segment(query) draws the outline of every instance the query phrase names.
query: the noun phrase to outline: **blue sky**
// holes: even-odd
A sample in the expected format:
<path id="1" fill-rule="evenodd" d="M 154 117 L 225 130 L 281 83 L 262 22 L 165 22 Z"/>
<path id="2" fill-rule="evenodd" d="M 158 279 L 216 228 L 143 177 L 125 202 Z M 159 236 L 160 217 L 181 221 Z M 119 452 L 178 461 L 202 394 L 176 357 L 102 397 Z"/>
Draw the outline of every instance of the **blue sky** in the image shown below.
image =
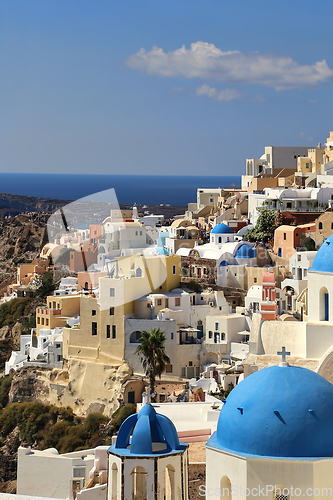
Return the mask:
<path id="1" fill-rule="evenodd" d="M 0 171 L 66 173 L 235 175 L 244 173 L 245 158 L 260 157 L 266 145 L 290 146 L 313 145 L 324 142 L 333 128 L 331 106 L 333 67 L 331 24 L 331 4 L 325 0 L 316 5 L 308 0 L 270 2 L 241 0 L 230 2 L 222 0 L 158 0 L 88 1 L 82 0 L 30 1 L 2 0 L 0 4 L 0 58 L 2 75 L 0 79 Z"/>

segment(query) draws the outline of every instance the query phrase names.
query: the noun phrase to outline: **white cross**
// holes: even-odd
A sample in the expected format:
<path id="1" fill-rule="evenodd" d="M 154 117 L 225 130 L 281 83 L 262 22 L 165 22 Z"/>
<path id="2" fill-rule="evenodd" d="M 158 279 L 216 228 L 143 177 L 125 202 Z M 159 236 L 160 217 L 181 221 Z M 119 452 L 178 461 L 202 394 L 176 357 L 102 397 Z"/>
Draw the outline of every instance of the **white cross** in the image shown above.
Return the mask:
<path id="1" fill-rule="evenodd" d="M 277 351 L 277 355 L 281 355 L 282 357 L 282 362 L 286 362 L 286 356 L 290 356 L 291 353 L 287 351 L 286 350 L 284 345 L 282 348 L 282 351 L 278 352 Z"/>

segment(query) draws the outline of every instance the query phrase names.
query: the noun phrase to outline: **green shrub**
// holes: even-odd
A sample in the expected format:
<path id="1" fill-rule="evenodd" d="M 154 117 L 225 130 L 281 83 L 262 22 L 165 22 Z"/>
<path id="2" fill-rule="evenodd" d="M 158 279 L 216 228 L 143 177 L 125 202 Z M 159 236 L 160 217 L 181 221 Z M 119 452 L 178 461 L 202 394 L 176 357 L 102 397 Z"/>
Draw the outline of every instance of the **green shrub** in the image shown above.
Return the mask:
<path id="1" fill-rule="evenodd" d="M 100 424 L 106 423 L 110 420 L 102 414 L 97 412 L 93 412 L 88 415 L 85 419 L 83 424 L 83 428 L 88 434 L 90 436 L 94 434 L 99 431 L 99 428 Z"/>
<path id="2" fill-rule="evenodd" d="M 12 375 L 8 375 L 0 379 L 0 408 L 4 408 L 8 403 L 8 396 L 10 389 L 13 376 Z"/>
<path id="3" fill-rule="evenodd" d="M 136 406 L 133 404 L 128 403 L 120 407 L 113 413 L 112 418 L 112 423 L 113 431 L 116 432 L 118 431 L 121 425 L 127 417 L 135 413 L 136 413 Z"/>

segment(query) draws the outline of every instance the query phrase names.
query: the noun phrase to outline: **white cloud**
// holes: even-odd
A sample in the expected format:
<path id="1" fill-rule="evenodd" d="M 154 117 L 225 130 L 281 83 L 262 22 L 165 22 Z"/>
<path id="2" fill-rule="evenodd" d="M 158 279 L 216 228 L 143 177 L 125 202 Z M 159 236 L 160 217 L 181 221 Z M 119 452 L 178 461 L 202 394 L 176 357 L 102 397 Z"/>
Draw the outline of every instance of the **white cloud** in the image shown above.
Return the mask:
<path id="1" fill-rule="evenodd" d="M 213 44 L 197 41 L 188 49 L 184 46 L 174 51 L 164 52 L 162 48 L 154 46 L 151 52 L 141 48 L 139 52 L 129 57 L 126 62 L 129 67 L 154 75 L 165 77 L 173 77 L 200 78 L 215 81 L 219 83 L 248 84 L 254 84 L 272 87 L 278 90 L 283 90 L 299 88 L 316 85 L 321 82 L 327 81 L 333 77 L 333 72 L 328 66 L 325 60 L 319 61 L 312 65 L 300 65 L 290 57 L 256 52 L 243 53 L 236 50 L 223 52 Z"/>
<path id="2" fill-rule="evenodd" d="M 196 89 L 196 95 L 199 96 L 206 95 L 210 98 L 219 101 L 229 101 L 234 99 L 238 99 L 243 97 L 242 93 L 235 89 L 226 89 L 218 92 L 216 88 L 213 88 L 206 84 L 204 84 Z"/>

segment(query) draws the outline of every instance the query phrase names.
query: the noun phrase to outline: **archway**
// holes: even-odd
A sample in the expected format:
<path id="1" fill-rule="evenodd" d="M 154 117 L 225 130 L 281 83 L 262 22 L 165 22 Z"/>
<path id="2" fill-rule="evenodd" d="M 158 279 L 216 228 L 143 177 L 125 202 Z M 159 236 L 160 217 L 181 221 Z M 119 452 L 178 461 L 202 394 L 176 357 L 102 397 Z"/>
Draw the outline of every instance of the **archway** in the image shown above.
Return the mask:
<path id="1" fill-rule="evenodd" d="M 220 500 L 231 500 L 231 483 L 230 479 L 227 476 L 223 476 L 220 482 Z"/>
<path id="2" fill-rule="evenodd" d="M 142 336 L 141 331 L 134 331 L 136 332 L 132 332 L 132 334 L 130 336 L 130 343 L 140 343 L 140 340 L 139 340 L 141 337 Z"/>
<path id="3" fill-rule="evenodd" d="M 169 465 L 167 465 L 164 470 L 164 500 L 175 500 L 175 470 L 173 466 Z"/>
<path id="4" fill-rule="evenodd" d="M 131 500 L 147 500 L 147 471 L 142 466 L 137 466 L 132 470 L 131 475 Z"/>
<path id="5" fill-rule="evenodd" d="M 114 463 L 112 464 L 111 473 L 111 483 L 110 487 L 111 491 L 111 500 L 117 500 L 117 491 L 118 473 L 118 469 L 116 463 Z"/>

